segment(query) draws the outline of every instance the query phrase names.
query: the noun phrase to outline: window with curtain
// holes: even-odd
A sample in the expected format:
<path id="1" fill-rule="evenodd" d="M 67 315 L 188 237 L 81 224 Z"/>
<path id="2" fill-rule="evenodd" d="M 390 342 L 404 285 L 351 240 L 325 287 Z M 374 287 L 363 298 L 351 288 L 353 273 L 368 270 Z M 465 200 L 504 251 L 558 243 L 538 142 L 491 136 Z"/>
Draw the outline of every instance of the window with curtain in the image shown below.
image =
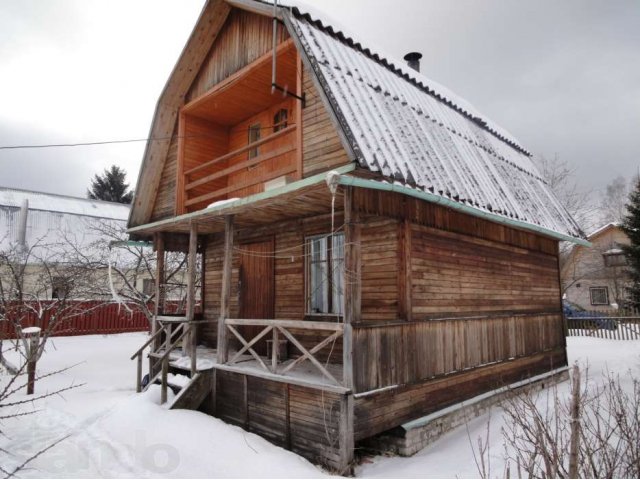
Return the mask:
<path id="1" fill-rule="evenodd" d="M 344 233 L 328 236 L 310 237 L 307 242 L 308 248 L 307 260 L 308 264 L 307 301 L 307 309 L 309 313 L 342 315 L 344 310 Z"/>

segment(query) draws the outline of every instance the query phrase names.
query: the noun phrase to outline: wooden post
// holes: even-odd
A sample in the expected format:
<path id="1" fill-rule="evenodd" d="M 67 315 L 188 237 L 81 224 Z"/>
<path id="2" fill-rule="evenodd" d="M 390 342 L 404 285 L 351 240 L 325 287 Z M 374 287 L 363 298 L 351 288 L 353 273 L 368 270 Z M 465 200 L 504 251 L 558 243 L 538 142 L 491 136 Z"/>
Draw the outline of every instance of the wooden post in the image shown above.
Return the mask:
<path id="1" fill-rule="evenodd" d="M 569 455 L 569 478 L 578 478 L 578 458 L 580 435 L 580 403 L 581 399 L 580 388 L 580 372 L 578 366 L 574 364 L 572 378 L 572 389 L 571 412 L 571 421 Z"/>
<path id="2" fill-rule="evenodd" d="M 142 366 L 143 360 L 142 351 L 137 357 L 137 369 L 136 388 L 136 392 L 139 393 L 142 391 L 141 381 L 142 379 Z"/>
<path id="3" fill-rule="evenodd" d="M 272 345 L 272 373 L 276 373 L 278 361 L 279 347 L 279 337 L 277 328 L 273 328 Z"/>
<path id="4" fill-rule="evenodd" d="M 151 326 L 151 334 L 153 335 L 157 332 L 159 327 L 157 317 L 164 313 L 164 303 L 165 263 L 165 252 L 164 237 L 162 233 L 155 233 L 156 262 L 155 295 L 154 317 Z M 154 369 L 154 364 L 155 360 L 149 356 L 149 380 L 155 376 L 157 372 L 157 365 Z M 162 339 L 159 335 L 150 346 L 151 352 L 157 352 L 160 348 Z"/>
<path id="5" fill-rule="evenodd" d="M 359 216 L 353 205 L 353 187 L 346 187 L 344 194 L 345 249 L 344 257 L 345 273 L 344 283 L 345 287 L 345 303 L 343 345 L 343 385 L 349 389 L 353 388 L 353 357 L 352 324 L 360 321 L 361 315 L 361 261 Z"/>
<path id="6" fill-rule="evenodd" d="M 227 329 L 224 321 L 229 317 L 229 308 L 231 288 L 232 263 L 233 255 L 232 249 L 233 247 L 233 216 L 228 214 L 225 218 L 225 232 L 224 253 L 221 291 L 220 314 L 218 321 L 217 336 L 217 361 L 221 364 L 226 363 L 228 359 Z"/>
<path id="7" fill-rule="evenodd" d="M 31 395 L 34 394 L 35 386 L 36 366 L 38 357 L 39 342 L 41 329 L 38 327 L 29 327 L 22 330 L 22 334 L 26 337 L 28 351 L 26 352 L 27 358 L 27 395 Z"/>
<path id="8" fill-rule="evenodd" d="M 190 231 L 188 257 L 187 297 L 187 301 L 186 316 L 189 327 L 188 346 L 188 353 L 190 357 L 190 361 L 191 377 L 195 376 L 197 364 L 196 350 L 197 342 L 197 330 L 194 322 L 195 302 L 196 265 L 197 257 L 197 243 L 198 239 L 196 222 L 192 222 L 190 226 Z"/>
<path id="9" fill-rule="evenodd" d="M 353 347 L 352 324 L 360 321 L 361 317 L 361 255 L 359 214 L 355 208 L 353 196 L 354 192 L 353 187 L 345 187 L 344 198 L 345 248 L 344 256 L 345 274 L 345 304 L 343 342 L 343 386 L 352 390 L 354 386 L 353 375 Z M 342 397 L 340 413 L 339 443 L 340 461 L 340 470 L 347 474 L 353 461 L 354 449 L 354 411 L 353 394 L 350 392 Z"/>
<path id="10" fill-rule="evenodd" d="M 398 317 L 407 321 L 412 321 L 412 283 L 411 260 L 411 225 L 410 220 L 404 219 L 399 222 L 398 227 L 398 276 L 397 280 L 398 288 Z"/>

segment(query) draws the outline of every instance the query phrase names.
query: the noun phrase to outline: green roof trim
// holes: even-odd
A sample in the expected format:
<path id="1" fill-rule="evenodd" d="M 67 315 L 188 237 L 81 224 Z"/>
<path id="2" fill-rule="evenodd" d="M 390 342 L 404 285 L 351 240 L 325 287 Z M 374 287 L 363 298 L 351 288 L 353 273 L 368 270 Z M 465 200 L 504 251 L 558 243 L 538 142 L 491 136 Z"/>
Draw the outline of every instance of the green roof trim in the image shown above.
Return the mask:
<path id="1" fill-rule="evenodd" d="M 431 193 L 405 186 L 350 176 L 341 175 L 339 181 L 341 185 L 372 189 L 398 193 L 420 199 L 447 207 L 477 217 L 489 220 L 493 222 L 521 229 L 530 231 L 554 238 L 558 240 L 571 242 L 583 246 L 590 247 L 591 243 L 584 239 L 573 237 L 547 229 L 543 227 L 484 211 Z"/>

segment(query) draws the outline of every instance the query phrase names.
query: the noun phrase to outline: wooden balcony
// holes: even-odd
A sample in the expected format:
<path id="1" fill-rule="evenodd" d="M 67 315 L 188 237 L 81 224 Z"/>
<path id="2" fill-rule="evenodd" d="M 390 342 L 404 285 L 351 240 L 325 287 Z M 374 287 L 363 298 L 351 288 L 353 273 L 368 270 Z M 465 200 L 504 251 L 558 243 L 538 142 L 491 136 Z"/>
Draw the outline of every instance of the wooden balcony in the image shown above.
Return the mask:
<path id="1" fill-rule="evenodd" d="M 284 183 L 302 176 L 302 160 L 301 101 L 271 86 L 271 61 L 274 53 L 270 52 L 215 86 L 208 92 L 185 105 L 180 112 L 177 166 L 176 214 L 181 214 L 200 210 L 215 202 L 262 192 L 270 186 L 269 182 Z M 276 82 L 292 94 L 301 95 L 301 62 L 292 42 L 288 40 L 280 44 L 276 51 L 277 65 Z"/>
<path id="2" fill-rule="evenodd" d="M 296 162 L 291 160 L 297 149 L 295 141 L 297 125 L 294 124 L 235 150 L 200 164 L 184 172 L 185 206 L 187 210 L 191 207 L 208 202 L 243 196 L 261 191 L 265 183 L 278 178 L 296 173 L 298 168 Z M 261 151 L 258 155 L 252 158 L 246 154 L 251 151 Z"/>

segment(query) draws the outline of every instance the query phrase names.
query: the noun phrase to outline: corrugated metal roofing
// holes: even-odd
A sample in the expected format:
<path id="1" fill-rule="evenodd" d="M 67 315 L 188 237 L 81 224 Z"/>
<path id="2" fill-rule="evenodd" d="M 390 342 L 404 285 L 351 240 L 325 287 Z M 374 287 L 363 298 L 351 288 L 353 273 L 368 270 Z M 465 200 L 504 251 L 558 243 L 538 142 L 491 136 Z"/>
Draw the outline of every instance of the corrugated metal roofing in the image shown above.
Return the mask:
<path id="1" fill-rule="evenodd" d="M 126 205 L 44 193 L 0 187 L 0 250 L 6 250 L 15 247 L 18 241 L 20 224 L 20 208 L 24 199 L 28 199 L 29 205 L 27 219 L 26 242 L 28 247 L 32 249 L 33 258 L 51 257 L 54 251 L 59 254 L 74 248 L 83 250 L 88 254 L 98 240 L 105 240 L 105 231 L 116 230 L 125 226 L 130 206 Z"/>
<path id="2" fill-rule="evenodd" d="M 529 155 L 511 135 L 480 115 L 468 104 L 420 74 L 379 56 L 332 28 L 294 9 L 291 22 L 328 96 L 334 104 L 360 165 L 398 182 L 430 192 L 479 209 L 522 221 L 573 237 L 584 237 L 580 228 L 560 204 L 542 178 Z"/>
<path id="3" fill-rule="evenodd" d="M 126 220 L 131 206 L 123 204 L 86 199 L 42 192 L 38 192 L 4 187 L 0 187 L 0 206 L 13 207 L 20 208 L 24 199 L 28 200 L 30 210 L 37 210 L 64 213 L 110 219 Z"/>

